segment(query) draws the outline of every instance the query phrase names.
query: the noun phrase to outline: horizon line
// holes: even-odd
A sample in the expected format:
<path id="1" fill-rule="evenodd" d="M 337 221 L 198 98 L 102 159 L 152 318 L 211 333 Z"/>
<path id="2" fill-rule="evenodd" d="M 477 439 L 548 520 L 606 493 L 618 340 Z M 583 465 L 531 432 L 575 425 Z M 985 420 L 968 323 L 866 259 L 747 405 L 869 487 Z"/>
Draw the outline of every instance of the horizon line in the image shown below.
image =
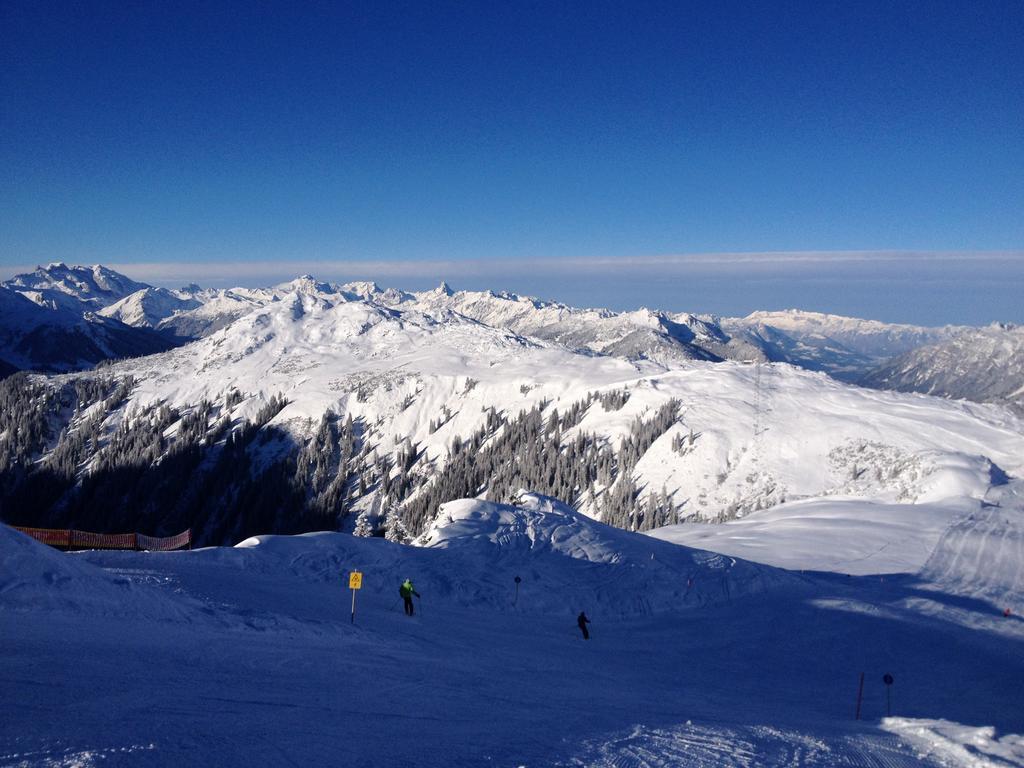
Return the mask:
<path id="1" fill-rule="evenodd" d="M 684 274 L 689 271 L 708 276 L 717 272 L 731 274 L 738 268 L 787 272 L 809 266 L 850 268 L 859 265 L 891 266 L 901 264 L 931 264 L 1024 262 L 1024 249 L 986 250 L 850 250 L 831 250 L 729 251 L 613 256 L 434 259 L 264 259 L 248 261 L 240 259 L 207 260 L 131 261 L 117 260 L 79 264 L 60 259 L 34 265 L 24 264 L 0 265 L 0 281 L 53 264 L 90 267 L 100 265 L 141 281 L 150 280 L 167 284 L 178 281 L 195 282 L 201 279 L 217 281 L 279 279 L 283 276 L 348 277 L 354 280 L 371 280 L 377 277 L 435 278 L 449 272 L 472 277 L 505 276 L 528 272 L 533 275 L 575 273 L 582 269 L 605 275 L 626 271 L 665 269 Z"/>

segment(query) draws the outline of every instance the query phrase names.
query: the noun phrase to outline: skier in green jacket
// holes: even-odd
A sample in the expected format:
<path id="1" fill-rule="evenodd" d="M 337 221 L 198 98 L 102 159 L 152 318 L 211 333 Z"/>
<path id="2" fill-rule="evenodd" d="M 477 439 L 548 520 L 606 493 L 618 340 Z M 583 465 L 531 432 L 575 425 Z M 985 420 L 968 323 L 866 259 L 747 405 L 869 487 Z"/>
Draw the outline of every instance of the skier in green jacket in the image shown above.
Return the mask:
<path id="1" fill-rule="evenodd" d="M 416 592 L 410 579 L 407 578 L 401 585 L 399 590 L 404 602 L 404 608 L 406 615 L 412 616 L 414 613 L 414 606 L 412 596 L 414 595 L 419 599 L 420 593 Z"/>

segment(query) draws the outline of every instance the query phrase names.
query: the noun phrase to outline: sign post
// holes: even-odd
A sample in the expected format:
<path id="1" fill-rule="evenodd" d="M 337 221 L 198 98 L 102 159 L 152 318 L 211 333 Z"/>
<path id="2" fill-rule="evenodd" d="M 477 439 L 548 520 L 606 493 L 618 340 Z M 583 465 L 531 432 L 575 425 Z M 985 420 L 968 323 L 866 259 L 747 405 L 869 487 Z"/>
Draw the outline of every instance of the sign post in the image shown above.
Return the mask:
<path id="1" fill-rule="evenodd" d="M 887 699 L 887 716 L 891 717 L 891 687 L 894 683 L 894 679 L 892 675 L 887 672 L 883 677 L 883 681 L 886 687 Z"/>
<path id="2" fill-rule="evenodd" d="M 349 579 L 349 587 L 352 592 L 351 621 L 354 625 L 354 621 L 356 598 L 356 594 L 357 590 L 361 589 L 362 581 L 362 573 L 354 570 L 350 572 Z"/>

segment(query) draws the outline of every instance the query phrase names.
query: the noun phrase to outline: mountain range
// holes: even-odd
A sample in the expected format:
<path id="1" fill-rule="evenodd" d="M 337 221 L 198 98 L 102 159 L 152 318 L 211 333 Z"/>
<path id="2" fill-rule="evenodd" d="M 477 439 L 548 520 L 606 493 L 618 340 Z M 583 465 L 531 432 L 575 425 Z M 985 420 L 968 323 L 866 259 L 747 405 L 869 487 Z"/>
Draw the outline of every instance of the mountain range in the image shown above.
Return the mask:
<path id="1" fill-rule="evenodd" d="M 100 265 L 85 267 L 53 263 L 0 284 L 3 313 L 0 329 L 7 334 L 0 358 L 10 368 L 52 371 L 81 369 L 104 358 L 141 354 L 132 345 L 176 345 L 207 336 L 246 314 L 298 289 L 322 295 L 362 301 L 395 309 L 448 310 L 493 327 L 511 330 L 524 336 L 554 342 L 572 350 L 661 363 L 688 359 L 786 362 L 852 382 L 864 380 L 885 361 L 926 345 L 941 344 L 971 329 L 954 325 L 934 328 L 857 319 L 796 310 L 753 313 L 741 319 L 644 309 L 623 312 L 575 307 L 504 292 L 453 291 L 445 283 L 432 291 L 412 293 L 365 282 L 340 285 L 321 282 L 307 276 L 270 288 L 204 289 L 194 284 L 173 291 L 137 282 Z M 19 346 L 16 332 L 47 325 L 80 326 L 83 319 L 98 333 L 123 336 L 98 350 L 89 349 L 77 358 L 52 347 Z M 48 313 L 34 312 L 11 294 L 18 294 Z"/>
<path id="2" fill-rule="evenodd" d="M 200 543 L 234 542 L 252 534 L 339 528 L 406 541 L 429 529 L 445 501 L 476 496 L 507 502 L 523 489 L 549 494 L 593 517 L 623 528 L 646 530 L 686 520 L 727 521 L 787 502 L 835 496 L 907 504 L 964 496 L 981 499 L 993 483 L 1023 470 L 1024 426 L 1003 404 L 986 405 L 856 387 L 841 380 L 855 360 L 872 362 L 927 340 L 949 345 L 965 331 L 897 326 L 793 311 L 728 320 L 644 310 L 629 312 L 575 308 L 504 293 L 453 291 L 446 285 L 416 294 L 364 283 L 330 285 L 306 276 L 268 289 L 186 289 L 164 292 L 94 269 L 53 265 L 3 287 L 23 328 L 42 312 L 70 318 L 80 301 L 80 322 L 109 323 L 171 347 L 71 374 L 13 375 L 0 383 L 0 519 L 26 524 L 169 533 L 192 526 Z M 1017 333 L 1008 326 L 988 333 Z"/>

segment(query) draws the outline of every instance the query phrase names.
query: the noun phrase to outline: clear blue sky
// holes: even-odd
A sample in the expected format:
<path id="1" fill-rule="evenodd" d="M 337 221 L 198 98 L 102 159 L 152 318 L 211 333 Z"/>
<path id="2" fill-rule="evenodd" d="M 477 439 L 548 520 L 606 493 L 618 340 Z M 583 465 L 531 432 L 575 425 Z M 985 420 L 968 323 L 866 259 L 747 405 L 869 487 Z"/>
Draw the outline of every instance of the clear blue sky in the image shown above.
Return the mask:
<path id="1" fill-rule="evenodd" d="M 408 288 L 439 275 L 458 287 L 512 288 L 595 305 L 641 304 L 724 313 L 789 305 L 920 322 L 1024 320 L 1024 2 L 601 3 L 242 3 L 0 2 L 0 272 L 51 260 L 117 263 L 144 280 L 158 263 L 221 269 L 227 282 L 255 282 L 275 268 L 284 276 L 313 261 L 324 277 L 373 277 Z M 773 272 L 770 258 L 752 281 L 732 268 L 589 268 L 589 260 L 707 252 L 847 251 L 1004 252 L 995 263 L 943 260 L 915 281 L 917 258 L 900 268 L 901 292 L 873 262 L 833 269 L 826 258 Z M 545 274 L 536 265 L 565 258 L 580 260 Z"/>

